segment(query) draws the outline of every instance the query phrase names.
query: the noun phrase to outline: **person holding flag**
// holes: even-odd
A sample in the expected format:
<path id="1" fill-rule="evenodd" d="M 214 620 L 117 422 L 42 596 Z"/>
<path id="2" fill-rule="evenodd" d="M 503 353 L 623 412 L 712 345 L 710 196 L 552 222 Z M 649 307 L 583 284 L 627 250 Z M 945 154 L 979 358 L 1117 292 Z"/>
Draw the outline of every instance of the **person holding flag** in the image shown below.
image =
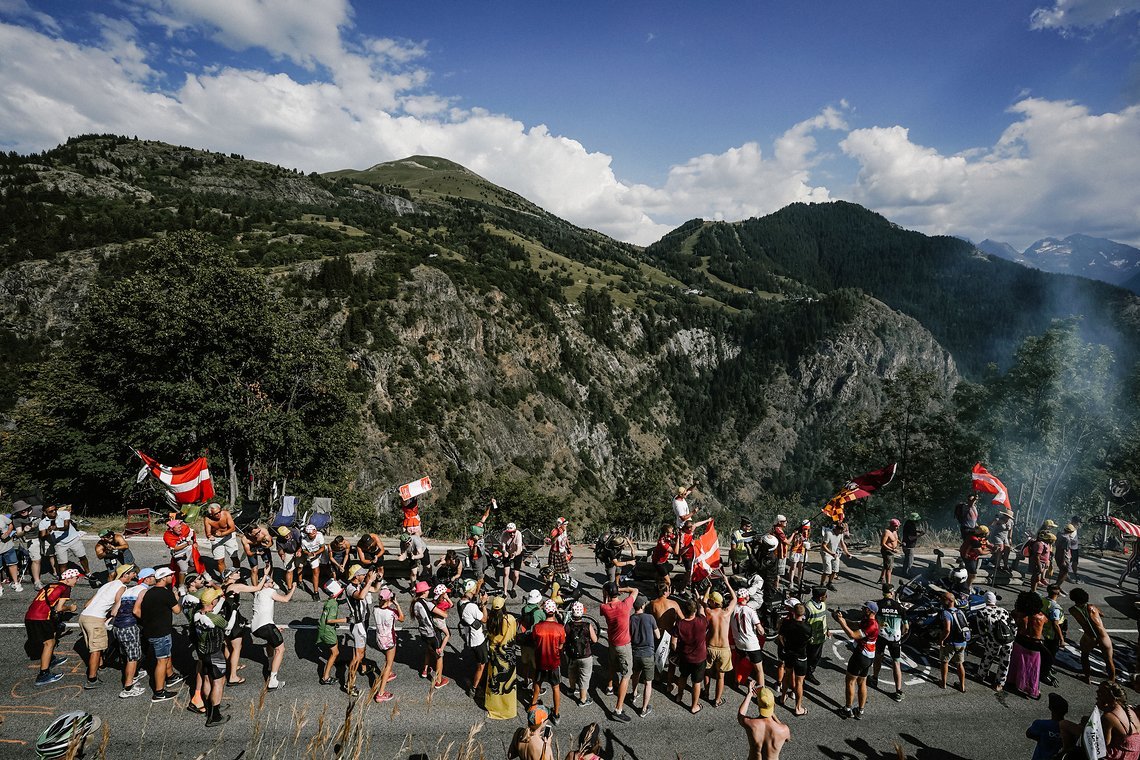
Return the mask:
<path id="1" fill-rule="evenodd" d="M 167 529 L 163 536 L 163 540 L 170 551 L 171 557 L 170 567 L 175 573 L 174 585 L 180 587 L 186 574 L 192 572 L 200 574 L 205 571 L 204 565 L 201 560 L 195 533 L 189 524 L 178 518 L 173 518 L 167 522 Z M 185 590 L 180 588 L 180 593 Z"/>

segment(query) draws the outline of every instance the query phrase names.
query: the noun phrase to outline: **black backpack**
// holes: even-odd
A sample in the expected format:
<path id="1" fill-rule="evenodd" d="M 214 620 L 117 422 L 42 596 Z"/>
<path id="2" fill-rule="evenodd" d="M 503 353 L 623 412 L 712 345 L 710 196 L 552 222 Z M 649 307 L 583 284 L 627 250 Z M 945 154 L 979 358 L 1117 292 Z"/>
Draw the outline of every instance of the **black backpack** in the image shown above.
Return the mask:
<path id="1" fill-rule="evenodd" d="M 565 649 L 571 659 L 583 659 L 592 655 L 592 642 L 590 636 L 590 628 L 592 624 L 586 620 L 572 621 L 566 625 L 566 632 L 567 636 Z"/>
<path id="2" fill-rule="evenodd" d="M 1014 627 L 1010 622 L 1008 618 L 1003 617 L 995 620 L 991 623 L 990 630 L 990 635 L 993 640 L 1000 645 L 1006 645 L 1012 643 L 1016 636 L 1016 631 Z"/>
<path id="3" fill-rule="evenodd" d="M 971 630 L 964 614 L 958 609 L 950 610 L 953 623 L 950 637 L 952 642 L 960 644 L 965 643 L 969 643 L 971 639 Z M 957 629 L 956 634 L 954 629 Z"/>

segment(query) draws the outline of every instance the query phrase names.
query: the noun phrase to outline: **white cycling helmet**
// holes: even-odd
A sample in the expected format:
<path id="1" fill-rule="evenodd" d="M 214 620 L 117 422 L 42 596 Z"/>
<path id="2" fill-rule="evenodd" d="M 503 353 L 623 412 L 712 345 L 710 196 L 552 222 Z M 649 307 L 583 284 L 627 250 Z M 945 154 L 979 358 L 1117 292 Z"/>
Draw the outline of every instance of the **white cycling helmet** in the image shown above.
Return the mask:
<path id="1" fill-rule="evenodd" d="M 952 579 L 958 582 L 963 582 L 967 579 L 968 575 L 967 570 L 961 567 L 958 567 L 953 570 L 950 575 Z"/>

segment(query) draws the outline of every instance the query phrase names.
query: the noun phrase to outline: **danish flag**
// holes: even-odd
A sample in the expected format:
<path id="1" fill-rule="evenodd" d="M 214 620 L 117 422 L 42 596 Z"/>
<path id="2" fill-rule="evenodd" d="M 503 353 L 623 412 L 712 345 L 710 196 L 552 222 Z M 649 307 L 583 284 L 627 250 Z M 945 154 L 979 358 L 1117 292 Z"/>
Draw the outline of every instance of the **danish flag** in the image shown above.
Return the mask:
<path id="1" fill-rule="evenodd" d="M 204 502 L 214 497 L 215 494 L 206 458 L 200 457 L 185 465 L 173 467 L 163 465 L 136 449 L 135 453 L 145 463 L 143 468 L 139 471 L 137 481 L 141 483 L 147 474 L 153 475 L 165 487 L 167 500 L 172 504 L 188 504 Z"/>
<path id="2" fill-rule="evenodd" d="M 994 494 L 992 503 L 1001 505 L 1007 509 L 1011 509 L 1007 489 L 1001 481 L 985 469 L 981 463 L 975 463 L 972 472 L 973 490 Z"/>
<path id="3" fill-rule="evenodd" d="M 720 568 L 721 564 L 720 550 L 718 538 L 713 521 L 710 519 L 706 531 L 700 536 L 693 539 L 694 559 L 692 567 L 692 581 L 698 581 L 711 575 L 713 570 Z"/>

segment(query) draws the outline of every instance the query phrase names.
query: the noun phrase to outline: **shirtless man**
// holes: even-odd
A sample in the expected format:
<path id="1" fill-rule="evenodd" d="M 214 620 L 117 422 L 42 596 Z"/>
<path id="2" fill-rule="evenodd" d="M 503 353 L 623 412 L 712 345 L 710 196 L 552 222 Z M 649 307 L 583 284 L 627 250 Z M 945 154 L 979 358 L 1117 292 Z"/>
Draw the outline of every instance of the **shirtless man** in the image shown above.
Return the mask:
<path id="1" fill-rule="evenodd" d="M 671 640 L 675 634 L 675 622 L 682 617 L 681 608 L 677 601 L 671 598 L 671 584 L 666 579 L 656 585 L 658 596 L 648 604 L 647 609 L 654 618 L 661 635 L 657 651 L 669 652 Z M 675 675 L 675 665 L 672 661 L 668 663 L 668 676 L 664 676 L 665 667 L 658 667 L 657 672 L 659 679 L 666 678 L 663 687 L 668 694 L 673 683 Z M 657 657 L 657 665 L 662 666 L 661 658 Z"/>
<path id="2" fill-rule="evenodd" d="M 508 760 L 516 758 L 523 760 L 554 760 L 553 749 L 553 729 L 547 724 L 548 714 L 546 709 L 539 704 L 531 707 L 528 713 L 528 725 L 516 731 L 509 745 L 507 756 Z"/>
<path id="3" fill-rule="evenodd" d="M 238 555 L 242 548 L 239 543 L 237 529 L 230 512 L 225 510 L 217 501 L 209 504 L 203 517 L 205 535 L 210 545 L 211 555 L 217 564 L 216 574 L 219 579 L 224 575 L 226 567 L 226 558 Z"/>
<path id="4" fill-rule="evenodd" d="M 268 575 L 272 575 L 272 538 L 265 527 L 258 525 L 254 525 L 245 533 L 238 538 L 250 570 L 250 581 L 253 586 L 261 585 L 260 566 L 264 563 Z"/>
<path id="5" fill-rule="evenodd" d="M 738 711 L 738 721 L 745 731 L 749 744 L 749 760 L 778 760 L 783 744 L 791 739 L 789 728 L 774 716 L 775 704 L 775 696 L 771 689 L 759 685 L 749 689 Z M 747 714 L 755 694 L 759 711 L 759 718 L 750 718 Z"/>
<path id="6" fill-rule="evenodd" d="M 899 520 L 892 518 L 881 534 L 880 545 L 880 550 L 882 561 L 882 566 L 879 579 L 879 583 L 883 585 L 891 584 L 894 555 L 898 552 L 900 545 L 898 530 L 901 524 Z"/>
<path id="7" fill-rule="evenodd" d="M 1098 607 L 1089 603 L 1088 593 L 1082 588 L 1076 587 L 1069 592 L 1070 599 L 1075 603 L 1069 611 L 1081 626 L 1082 634 L 1079 644 L 1081 654 L 1082 676 L 1086 683 L 1091 683 L 1091 673 L 1089 655 L 1094 647 L 1099 646 L 1104 657 L 1108 679 L 1113 682 L 1117 676 L 1113 657 L 1113 646 L 1110 637 L 1105 628 L 1101 613 Z"/>
<path id="8" fill-rule="evenodd" d="M 732 655 L 729 645 L 729 631 L 732 615 L 737 605 L 736 596 L 726 575 L 725 580 L 729 590 L 729 599 L 726 605 L 720 592 L 712 592 L 705 603 L 709 629 L 708 656 L 709 665 L 716 677 L 716 688 L 714 706 L 719 707 L 725 703 L 724 693 L 725 674 L 733 671 Z"/>

